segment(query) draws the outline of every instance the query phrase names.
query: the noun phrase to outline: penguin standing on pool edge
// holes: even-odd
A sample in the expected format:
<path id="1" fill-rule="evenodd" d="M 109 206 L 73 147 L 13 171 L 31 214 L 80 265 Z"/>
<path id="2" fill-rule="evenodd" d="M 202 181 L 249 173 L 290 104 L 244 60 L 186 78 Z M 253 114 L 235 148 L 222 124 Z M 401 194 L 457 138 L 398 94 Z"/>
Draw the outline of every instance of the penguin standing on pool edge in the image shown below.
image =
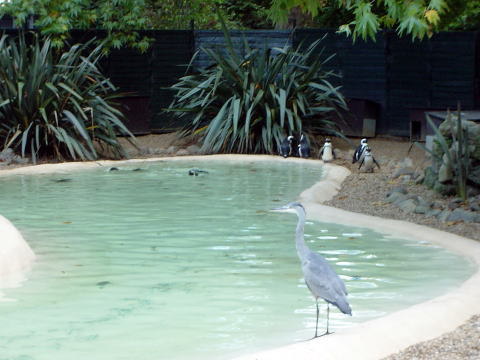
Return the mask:
<path id="1" fill-rule="evenodd" d="M 283 140 L 280 145 L 280 155 L 286 158 L 293 155 L 293 148 L 292 143 L 294 138 L 290 135 Z"/>
<path id="2" fill-rule="evenodd" d="M 352 164 L 356 162 L 361 160 L 362 158 L 363 153 L 366 147 L 368 147 L 367 139 L 366 138 L 362 138 L 364 139 L 361 139 L 360 144 L 356 149 L 353 156 Z"/>
<path id="3" fill-rule="evenodd" d="M 303 134 L 301 134 L 300 140 L 298 146 L 298 153 L 301 158 L 306 158 L 310 157 L 310 147 L 308 143 L 308 141 L 305 135 Z"/>
<path id="4" fill-rule="evenodd" d="M 371 150 L 367 145 L 364 150 L 362 155 L 362 159 L 359 167 L 359 171 L 363 164 L 364 168 L 363 171 L 366 172 L 374 172 L 374 168 L 376 164 L 380 170 L 380 166 L 373 156 L 371 152 Z"/>
<path id="5" fill-rule="evenodd" d="M 326 138 L 325 141 L 324 145 L 321 148 L 319 152 L 319 157 L 325 162 L 329 162 L 335 159 L 335 154 L 334 154 L 330 138 Z"/>

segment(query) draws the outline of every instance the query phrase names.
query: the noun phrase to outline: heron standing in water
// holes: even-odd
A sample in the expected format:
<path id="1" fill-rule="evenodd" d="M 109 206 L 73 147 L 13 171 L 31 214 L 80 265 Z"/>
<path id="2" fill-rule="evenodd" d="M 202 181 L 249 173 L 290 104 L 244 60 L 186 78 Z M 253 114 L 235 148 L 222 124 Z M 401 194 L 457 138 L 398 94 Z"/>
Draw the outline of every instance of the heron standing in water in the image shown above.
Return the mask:
<path id="1" fill-rule="evenodd" d="M 281 207 L 273 210 L 282 211 L 294 210 L 298 217 L 298 221 L 296 229 L 296 247 L 297 253 L 300 259 L 305 282 L 316 301 L 316 325 L 314 338 L 329 334 L 329 304 L 335 305 L 342 313 L 351 315 L 351 309 L 346 297 L 347 291 L 344 283 L 324 258 L 319 254 L 310 250 L 306 244 L 304 238 L 304 229 L 306 214 L 304 207 L 299 202 L 293 202 Z M 318 336 L 318 329 L 319 309 L 318 300 L 321 298 L 327 302 L 327 323 L 326 332 Z"/>

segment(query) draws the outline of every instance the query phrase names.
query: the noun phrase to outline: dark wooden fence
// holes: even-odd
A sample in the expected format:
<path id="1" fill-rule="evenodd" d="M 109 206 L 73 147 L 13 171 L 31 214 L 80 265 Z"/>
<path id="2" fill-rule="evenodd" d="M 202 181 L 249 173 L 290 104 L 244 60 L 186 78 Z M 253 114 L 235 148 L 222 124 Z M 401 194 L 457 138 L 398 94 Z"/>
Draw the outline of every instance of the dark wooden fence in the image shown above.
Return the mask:
<path id="1" fill-rule="evenodd" d="M 237 52 L 241 55 L 245 55 L 245 42 L 247 42 L 249 47 L 262 49 L 265 48 L 281 48 L 292 45 L 292 33 L 288 31 L 260 30 L 253 30 L 251 31 L 231 31 L 230 34 L 232 42 Z M 212 64 L 211 60 L 205 52 L 201 51 L 202 48 L 207 49 L 225 49 L 225 44 L 223 32 L 216 30 L 199 30 L 194 32 L 194 44 L 197 55 L 194 62 L 195 67 L 204 68 Z"/>
<path id="2" fill-rule="evenodd" d="M 451 108 L 456 108 L 457 102 L 461 103 L 463 109 L 472 109 L 480 106 L 479 78 L 480 74 L 479 32 L 443 32 L 423 41 L 413 41 L 409 38 L 401 38 L 390 32 L 379 34 L 375 41 L 359 41 L 352 43 L 350 39 L 331 31 L 319 30 L 296 30 L 293 45 L 302 43 L 306 45 L 325 35 L 324 45 L 327 53 L 337 53 L 329 66 L 342 75 L 341 85 L 343 94 L 348 98 L 369 100 L 378 105 L 379 111 L 376 132 L 382 134 L 405 136 L 410 136 L 410 121 L 412 112 Z"/>
<path id="3" fill-rule="evenodd" d="M 480 108 L 480 32 L 443 32 L 423 41 L 413 41 L 409 38 L 399 38 L 392 32 L 381 32 L 374 41 L 358 41 L 353 44 L 350 38 L 337 34 L 332 30 L 310 29 L 299 29 L 292 33 L 288 31 L 232 31 L 232 39 L 240 55 L 244 50 L 244 39 L 253 47 L 282 47 L 286 45 L 306 46 L 323 36 L 324 55 L 337 54 L 327 65 L 342 76 L 337 82 L 342 88 L 343 94 L 353 101 L 368 101 L 377 107 L 376 133 L 399 136 L 409 136 L 412 114 L 432 110 L 443 110 L 449 107 L 454 109 L 459 101 L 465 110 Z M 172 131 L 182 125 L 172 120 L 172 116 L 161 111 L 170 104 L 174 94 L 167 88 L 183 75 L 194 53 L 201 48 L 218 47 L 223 45 L 223 34 L 219 31 L 203 31 L 180 30 L 176 31 L 153 31 L 145 32 L 155 40 L 149 51 L 144 54 L 129 49 L 113 50 L 104 64 L 104 70 L 125 95 L 122 101 L 128 117 L 127 125 L 137 134 L 152 132 Z M 204 67 L 210 64 L 205 54 L 200 51 L 193 65 L 199 67 Z M 92 34 L 83 34 L 84 39 Z"/>
<path id="4" fill-rule="evenodd" d="M 173 121 L 171 114 L 164 113 L 163 109 L 169 106 L 173 97 L 172 91 L 167 89 L 177 81 L 179 77 L 183 76 L 193 55 L 194 46 L 192 32 L 187 30 L 170 31 L 154 31 L 147 34 L 155 40 L 147 53 L 142 54 L 135 50 L 129 49 L 112 50 L 105 64 L 106 71 L 114 84 L 127 94 L 121 99 L 127 114 L 129 128 L 137 134 L 152 132 L 161 132 L 170 131 L 178 128 L 179 124 Z"/>

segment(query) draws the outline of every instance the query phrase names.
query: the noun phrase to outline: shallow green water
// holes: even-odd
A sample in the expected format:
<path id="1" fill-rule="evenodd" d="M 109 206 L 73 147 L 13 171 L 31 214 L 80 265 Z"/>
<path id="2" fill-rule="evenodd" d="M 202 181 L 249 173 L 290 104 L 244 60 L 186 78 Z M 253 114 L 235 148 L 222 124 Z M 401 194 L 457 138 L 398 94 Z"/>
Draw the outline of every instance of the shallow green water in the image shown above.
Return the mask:
<path id="1" fill-rule="evenodd" d="M 100 166 L 97 170 L 64 174 L 2 178 L 0 213 L 8 218 L 22 231 L 39 258 L 27 280 L 20 288 L 5 290 L 5 298 L 0 303 L 0 359 L 44 360 L 85 359 L 226 359 L 238 355 L 306 339 L 313 335 L 315 323 L 315 304 L 304 284 L 294 245 L 295 215 L 267 212 L 272 208 L 293 200 L 321 177 L 321 167 L 308 164 L 263 162 L 245 163 L 219 161 L 203 162 L 179 161 L 120 166 L 120 171 L 110 172 Z M 354 317 L 348 317 L 335 310 L 331 312 L 331 328 L 338 329 L 400 309 L 442 293 L 456 286 L 473 272 L 473 266 L 464 259 L 432 245 L 406 240 L 392 240 L 365 229 L 309 222 L 306 227 L 307 243 L 328 259 L 346 282 Z M 186 174 L 191 167 L 206 169 L 209 173 L 197 177 Z M 139 166 L 143 171 L 131 171 Z"/>

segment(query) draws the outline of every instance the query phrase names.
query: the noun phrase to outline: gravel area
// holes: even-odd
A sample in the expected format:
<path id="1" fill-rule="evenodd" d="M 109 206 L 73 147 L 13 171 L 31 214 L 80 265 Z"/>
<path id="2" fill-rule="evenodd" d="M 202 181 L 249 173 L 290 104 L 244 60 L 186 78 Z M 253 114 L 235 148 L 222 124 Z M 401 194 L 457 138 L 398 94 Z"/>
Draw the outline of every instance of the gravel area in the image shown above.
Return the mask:
<path id="1" fill-rule="evenodd" d="M 342 187 L 337 196 L 325 204 L 354 212 L 358 212 L 388 218 L 413 222 L 460 235 L 471 239 L 480 240 L 480 223 L 452 222 L 443 222 L 434 217 L 428 217 L 422 214 L 406 213 L 398 207 L 386 202 L 386 194 L 392 189 L 399 186 L 405 187 L 409 194 L 420 195 L 425 199 L 447 206 L 452 199 L 444 197 L 422 185 L 418 185 L 411 181 L 403 182 L 401 178 L 392 179 L 392 175 L 397 165 L 407 157 L 412 161 L 414 168 L 423 168 L 426 162 L 424 152 L 415 146 L 410 149 L 410 142 L 406 141 L 386 139 L 370 139 L 369 144 L 375 157 L 380 164 L 381 168 L 372 173 L 363 173 L 358 170 L 358 164 L 352 164 L 350 154 L 354 152 L 343 142 L 338 143 L 337 147 L 343 150 L 346 159 L 335 160 L 335 164 L 348 167 L 353 173 L 342 183 Z"/>
<path id="2" fill-rule="evenodd" d="M 386 360 L 402 360 L 406 359 L 415 360 L 452 360 L 475 359 L 480 359 L 480 315 L 475 315 L 468 322 L 462 325 L 455 330 L 435 339 L 413 345 L 398 353 L 384 358 Z"/>

